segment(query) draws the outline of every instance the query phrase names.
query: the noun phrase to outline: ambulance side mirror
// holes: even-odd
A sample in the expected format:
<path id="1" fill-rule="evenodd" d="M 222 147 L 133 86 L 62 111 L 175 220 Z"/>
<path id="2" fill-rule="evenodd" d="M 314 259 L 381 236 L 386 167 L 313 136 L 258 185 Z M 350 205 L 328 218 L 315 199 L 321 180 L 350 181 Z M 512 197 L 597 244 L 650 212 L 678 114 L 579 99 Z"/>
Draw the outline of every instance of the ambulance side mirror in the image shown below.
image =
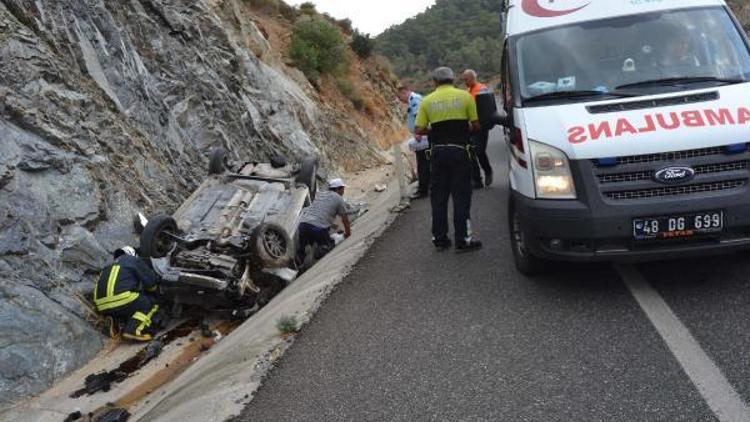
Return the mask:
<path id="1" fill-rule="evenodd" d="M 477 109 L 481 126 L 485 130 L 489 130 L 493 128 L 497 125 L 507 127 L 510 125 L 510 121 L 507 115 L 501 115 L 498 110 L 495 95 L 491 93 L 478 94 L 476 98 Z"/>

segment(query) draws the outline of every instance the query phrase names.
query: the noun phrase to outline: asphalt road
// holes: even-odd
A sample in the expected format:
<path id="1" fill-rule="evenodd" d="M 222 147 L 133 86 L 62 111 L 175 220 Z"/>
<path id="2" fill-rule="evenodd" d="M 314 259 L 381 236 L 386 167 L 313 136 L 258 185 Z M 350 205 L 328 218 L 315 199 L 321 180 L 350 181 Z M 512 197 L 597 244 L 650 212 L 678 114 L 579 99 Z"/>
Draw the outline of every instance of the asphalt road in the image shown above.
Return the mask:
<path id="1" fill-rule="evenodd" d="M 750 255 L 640 265 L 631 269 L 652 291 L 646 302 L 664 307 L 647 314 L 629 288 L 624 275 L 613 266 L 561 266 L 556 272 L 531 280 L 518 274 L 513 266 L 506 225 L 506 158 L 499 132 L 493 134 L 490 150 L 496 169 L 496 186 L 476 193 L 472 222 L 486 246 L 480 253 L 461 255 L 434 252 L 429 239 L 429 202 L 419 201 L 392 226 L 327 302 L 269 376 L 239 421 L 748 421 L 750 416 L 736 410 L 750 401 L 750 282 Z M 679 322 L 688 334 L 683 336 Z"/>

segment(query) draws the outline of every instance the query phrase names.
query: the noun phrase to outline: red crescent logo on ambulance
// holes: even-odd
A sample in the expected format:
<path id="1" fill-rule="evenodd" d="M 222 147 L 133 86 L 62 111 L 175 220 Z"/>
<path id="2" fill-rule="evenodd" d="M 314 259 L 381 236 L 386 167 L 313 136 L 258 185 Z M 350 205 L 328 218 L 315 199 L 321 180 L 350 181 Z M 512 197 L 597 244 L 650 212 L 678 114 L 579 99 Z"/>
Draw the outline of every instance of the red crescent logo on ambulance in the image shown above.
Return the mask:
<path id="1" fill-rule="evenodd" d="M 540 5 L 541 0 L 523 0 L 522 5 L 524 12 L 532 16 L 546 18 L 558 17 L 574 13 L 588 6 L 590 3 L 584 5 L 573 9 L 561 10 L 551 10 Z M 552 4 L 555 0 L 547 0 Z"/>

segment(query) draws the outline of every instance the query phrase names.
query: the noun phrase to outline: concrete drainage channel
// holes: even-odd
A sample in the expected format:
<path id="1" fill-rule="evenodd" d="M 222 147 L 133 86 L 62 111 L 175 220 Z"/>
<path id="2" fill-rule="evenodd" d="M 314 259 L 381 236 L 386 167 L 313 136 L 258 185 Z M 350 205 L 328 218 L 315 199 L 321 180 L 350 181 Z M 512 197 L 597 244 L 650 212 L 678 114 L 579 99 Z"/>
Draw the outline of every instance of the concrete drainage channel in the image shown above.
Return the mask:
<path id="1" fill-rule="evenodd" d="M 190 320 L 181 322 L 158 337 L 132 357 L 126 360 L 114 369 L 88 375 L 84 381 L 84 386 L 70 395 L 73 400 L 85 396 L 92 396 L 100 392 L 107 392 L 140 370 L 147 369 L 149 364 L 160 355 L 163 349 L 175 342 L 183 341 L 181 351 L 160 369 L 151 369 L 148 377 L 114 403 L 108 403 L 101 407 L 85 414 L 79 410 L 71 412 L 63 422 L 116 422 L 128 420 L 130 416 L 129 409 L 151 393 L 174 379 L 201 356 L 240 325 L 239 321 L 222 320 L 211 323 L 207 320 Z"/>
<path id="2" fill-rule="evenodd" d="M 394 179 L 365 215 L 357 220 L 351 237 L 280 293 L 272 302 L 239 326 L 230 322 L 216 322 L 210 330 L 221 334 L 217 337 L 201 335 L 195 321 L 187 321 L 171 330 L 162 337 L 162 348 L 156 353 L 135 345 L 122 347 L 104 352 L 97 361 L 73 374 L 39 397 L 18 405 L 0 415 L 0 420 L 46 422 L 75 421 L 122 421 L 129 415 L 128 421 L 192 420 L 221 421 L 239 413 L 252 398 L 264 375 L 291 344 L 294 336 L 283 336 L 276 325 L 282 319 L 295 319 L 300 326 L 307 323 L 330 292 L 344 278 L 372 244 L 395 219 L 400 199 L 398 182 Z M 85 379 L 93 373 L 97 378 Z"/>

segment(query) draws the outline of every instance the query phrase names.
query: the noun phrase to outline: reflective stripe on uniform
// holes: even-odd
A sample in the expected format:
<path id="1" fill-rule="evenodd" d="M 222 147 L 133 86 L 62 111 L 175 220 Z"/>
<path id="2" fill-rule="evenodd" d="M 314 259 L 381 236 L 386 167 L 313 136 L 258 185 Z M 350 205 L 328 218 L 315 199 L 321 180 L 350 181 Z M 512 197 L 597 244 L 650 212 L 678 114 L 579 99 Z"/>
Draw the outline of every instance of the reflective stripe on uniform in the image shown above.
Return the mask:
<path id="1" fill-rule="evenodd" d="M 95 304 L 97 308 L 100 312 L 124 306 L 138 299 L 140 295 L 136 292 L 126 292 L 113 296 L 95 300 Z"/>
<path id="2" fill-rule="evenodd" d="M 147 315 L 141 312 L 135 312 L 131 318 L 135 319 L 141 322 L 136 329 L 135 333 L 138 337 L 141 335 L 143 330 L 151 326 L 151 319 L 158 310 L 159 306 L 155 304 L 152 308 Z"/>
<path id="3" fill-rule="evenodd" d="M 107 286 L 107 297 L 111 297 L 114 296 L 115 288 L 116 283 L 118 278 L 121 266 L 117 265 L 114 265 L 111 270 L 109 276 Z"/>
<path id="4" fill-rule="evenodd" d="M 96 286 L 94 293 L 94 302 L 97 310 L 101 312 L 112 309 L 118 308 L 126 305 L 138 299 L 139 293 L 127 291 L 116 295 L 114 294 L 120 271 L 120 265 L 113 265 L 108 276 L 106 288 L 106 296 L 101 298 L 97 296 L 100 286 Z"/>

